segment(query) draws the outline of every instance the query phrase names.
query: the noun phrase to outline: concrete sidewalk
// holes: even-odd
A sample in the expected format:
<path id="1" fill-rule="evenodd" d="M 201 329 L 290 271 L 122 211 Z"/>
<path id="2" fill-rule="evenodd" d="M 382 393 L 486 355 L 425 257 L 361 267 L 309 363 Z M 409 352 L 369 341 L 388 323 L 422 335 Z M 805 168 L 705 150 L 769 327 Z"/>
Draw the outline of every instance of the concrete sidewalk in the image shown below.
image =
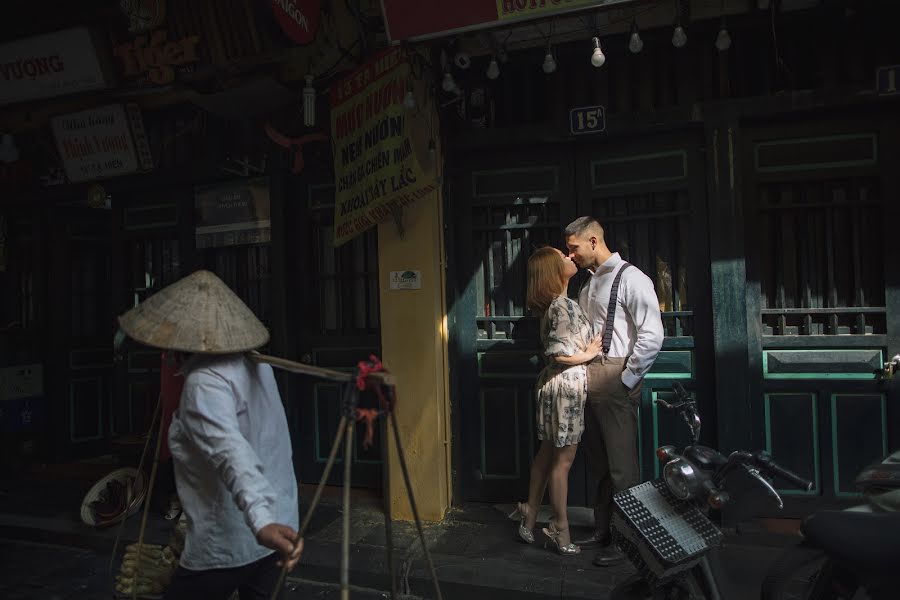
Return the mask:
<path id="1" fill-rule="evenodd" d="M 425 538 L 439 578 L 443 597 L 448 600 L 488 598 L 492 600 L 605 599 L 616 585 L 634 573 L 629 564 L 603 569 L 591 566 L 591 548 L 574 557 L 557 555 L 538 530 L 535 545 L 524 545 L 515 534 L 516 522 L 507 516 L 513 505 L 472 504 L 451 510 L 444 522 L 424 525 Z M 78 514 L 81 498 L 91 484 L 72 481 L 49 482 L 0 486 L 0 539 L 69 548 L 107 561 L 116 535 L 116 529 L 98 529 L 81 524 Z M 340 579 L 342 513 L 337 494 L 326 497 L 315 514 L 307 536 L 304 557 L 289 581 L 294 590 L 318 589 L 317 597 L 326 597 Z M 351 511 L 350 583 L 360 588 L 353 597 L 390 590 L 387 562 L 384 519 L 378 501 L 360 492 Z M 731 600 L 757 600 L 760 580 L 781 547 L 796 541 L 793 536 L 741 532 L 740 536 L 731 532 L 723 549 L 723 563 L 731 580 L 725 597 Z M 424 598 L 435 598 L 434 589 L 415 526 L 407 522 L 393 522 L 394 562 L 398 591 Z M 166 543 L 174 524 L 151 512 L 145 539 L 150 543 Z M 571 509 L 570 522 L 575 537 L 588 531 L 590 515 L 587 509 Z M 127 520 L 122 539 L 126 544 L 137 539 L 140 517 L 135 516 Z M 301 512 L 305 510 L 310 494 L 303 494 Z M 7 588 L 5 597 L 14 592 Z"/>

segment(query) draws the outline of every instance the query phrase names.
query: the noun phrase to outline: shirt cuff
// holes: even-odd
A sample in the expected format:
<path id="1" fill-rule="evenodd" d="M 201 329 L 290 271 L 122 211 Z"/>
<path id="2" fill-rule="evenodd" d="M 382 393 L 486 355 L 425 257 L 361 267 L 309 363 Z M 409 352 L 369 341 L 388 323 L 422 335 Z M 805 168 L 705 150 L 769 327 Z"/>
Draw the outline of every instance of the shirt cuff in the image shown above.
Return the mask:
<path id="1" fill-rule="evenodd" d="M 264 503 L 250 508 L 247 512 L 247 520 L 255 536 L 263 527 L 276 522 L 269 508 Z"/>
<path id="2" fill-rule="evenodd" d="M 630 390 L 635 388 L 640 382 L 642 378 L 635 375 L 629 370 L 625 369 L 622 373 L 621 379 L 624 385 Z"/>

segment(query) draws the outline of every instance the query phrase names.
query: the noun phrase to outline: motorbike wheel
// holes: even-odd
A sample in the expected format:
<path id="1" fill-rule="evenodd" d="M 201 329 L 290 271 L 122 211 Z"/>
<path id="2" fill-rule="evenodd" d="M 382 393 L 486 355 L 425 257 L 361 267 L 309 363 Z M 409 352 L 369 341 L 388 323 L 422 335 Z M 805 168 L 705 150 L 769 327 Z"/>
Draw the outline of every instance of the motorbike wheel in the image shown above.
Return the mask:
<path id="1" fill-rule="evenodd" d="M 823 551 L 801 545 L 788 549 L 777 558 L 764 579 L 761 589 L 761 600 L 849 600 L 854 597 L 856 590 L 855 584 L 850 590 L 845 586 L 838 586 L 834 576 L 834 565 Z"/>

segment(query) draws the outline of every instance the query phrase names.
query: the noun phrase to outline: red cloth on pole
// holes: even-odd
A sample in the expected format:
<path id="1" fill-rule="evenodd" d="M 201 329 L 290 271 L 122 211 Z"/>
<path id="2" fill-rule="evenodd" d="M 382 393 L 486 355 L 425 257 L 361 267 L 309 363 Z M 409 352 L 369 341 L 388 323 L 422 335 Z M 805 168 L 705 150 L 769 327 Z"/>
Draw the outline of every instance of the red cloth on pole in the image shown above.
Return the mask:
<path id="1" fill-rule="evenodd" d="M 161 425 L 163 427 L 162 444 L 160 451 L 160 460 L 168 460 L 171 456 L 168 444 L 168 430 L 174 413 L 178 408 L 184 382 L 184 377 L 180 372 L 173 354 L 168 355 L 164 352 L 161 356 L 160 383 Z"/>

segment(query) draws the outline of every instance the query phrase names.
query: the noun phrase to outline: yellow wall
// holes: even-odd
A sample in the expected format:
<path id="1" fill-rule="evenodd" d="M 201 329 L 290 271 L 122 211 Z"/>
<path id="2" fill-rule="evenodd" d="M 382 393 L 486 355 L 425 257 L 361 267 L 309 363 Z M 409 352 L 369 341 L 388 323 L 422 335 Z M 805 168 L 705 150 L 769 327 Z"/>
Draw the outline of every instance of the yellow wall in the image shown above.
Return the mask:
<path id="1" fill-rule="evenodd" d="M 382 222 L 378 227 L 382 354 L 385 367 L 395 375 L 398 401 L 396 414 L 420 518 L 429 521 L 441 520 L 450 504 L 451 492 L 449 402 L 447 378 L 447 338 L 443 259 L 443 218 L 439 190 L 404 208 L 402 219 L 404 234 L 401 239 L 393 219 Z M 414 517 L 406 499 L 406 491 L 392 435 L 390 447 L 390 482 L 392 518 L 410 520 Z M 390 290 L 390 271 L 421 270 L 422 288 L 417 290 Z"/>

